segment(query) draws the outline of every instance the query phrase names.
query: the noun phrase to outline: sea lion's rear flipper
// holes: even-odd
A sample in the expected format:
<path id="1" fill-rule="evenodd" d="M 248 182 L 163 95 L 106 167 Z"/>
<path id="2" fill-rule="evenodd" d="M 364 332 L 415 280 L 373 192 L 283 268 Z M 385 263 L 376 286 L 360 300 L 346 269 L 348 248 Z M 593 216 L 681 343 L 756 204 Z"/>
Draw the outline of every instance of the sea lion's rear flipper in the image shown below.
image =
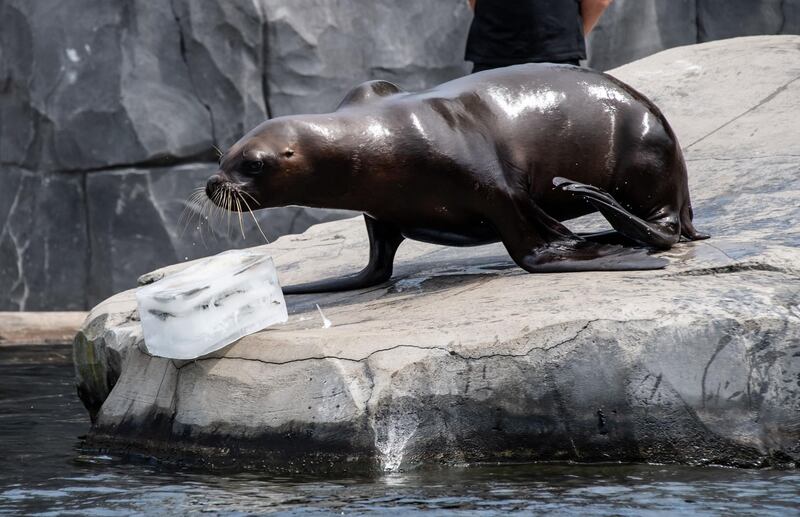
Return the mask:
<path id="1" fill-rule="evenodd" d="M 560 177 L 553 178 L 554 188 L 582 197 L 595 206 L 616 230 L 627 237 L 645 245 L 660 249 L 669 249 L 680 239 L 681 227 L 678 214 L 666 214 L 655 221 L 646 221 L 631 213 L 619 204 L 610 194 L 599 188 Z"/>
<path id="2" fill-rule="evenodd" d="M 574 234 L 542 210 L 533 199 L 526 196 L 517 196 L 499 206 L 505 209 L 496 214 L 493 223 L 498 230 L 505 246 L 514 261 L 522 268 L 531 273 L 595 271 L 647 270 L 664 268 L 669 262 L 665 259 L 649 255 L 646 249 L 590 242 Z"/>
<path id="3" fill-rule="evenodd" d="M 391 277 L 394 257 L 397 249 L 404 238 L 400 232 L 391 225 L 381 222 L 365 214 L 364 217 L 367 229 L 370 245 L 368 265 L 359 273 L 341 277 L 285 287 L 282 292 L 286 295 L 344 291 L 370 287 L 386 281 Z"/>
<path id="4" fill-rule="evenodd" d="M 668 263 L 667 259 L 649 255 L 646 249 L 595 243 L 583 240 L 575 241 L 552 242 L 534 250 L 523 258 L 519 265 L 529 272 L 539 273 L 558 272 L 606 271 L 651 270 L 664 268 Z"/>
<path id="5" fill-rule="evenodd" d="M 696 230 L 693 223 L 693 211 L 691 206 L 691 202 L 688 199 L 681 211 L 680 217 L 681 223 L 681 235 L 691 241 L 709 239 L 710 235 L 701 233 Z"/>
<path id="6" fill-rule="evenodd" d="M 607 230 L 607 231 L 584 233 L 578 233 L 577 235 L 583 239 L 598 244 L 609 244 L 633 247 L 641 246 L 634 240 L 629 238 L 615 230 Z"/>

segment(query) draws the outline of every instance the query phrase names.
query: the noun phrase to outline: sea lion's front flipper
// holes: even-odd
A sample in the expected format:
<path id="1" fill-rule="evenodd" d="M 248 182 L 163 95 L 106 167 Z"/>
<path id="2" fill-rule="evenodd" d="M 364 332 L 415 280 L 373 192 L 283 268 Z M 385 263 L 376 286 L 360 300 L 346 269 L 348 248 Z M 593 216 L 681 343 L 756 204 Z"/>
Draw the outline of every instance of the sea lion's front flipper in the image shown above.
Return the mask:
<path id="1" fill-rule="evenodd" d="M 341 277 L 285 287 L 282 292 L 286 295 L 343 291 L 365 288 L 379 284 L 388 280 L 391 276 L 393 268 L 393 261 L 397 248 L 404 239 L 400 231 L 393 226 L 379 221 L 365 214 L 364 216 L 370 244 L 369 259 L 368 265 L 359 273 Z"/>

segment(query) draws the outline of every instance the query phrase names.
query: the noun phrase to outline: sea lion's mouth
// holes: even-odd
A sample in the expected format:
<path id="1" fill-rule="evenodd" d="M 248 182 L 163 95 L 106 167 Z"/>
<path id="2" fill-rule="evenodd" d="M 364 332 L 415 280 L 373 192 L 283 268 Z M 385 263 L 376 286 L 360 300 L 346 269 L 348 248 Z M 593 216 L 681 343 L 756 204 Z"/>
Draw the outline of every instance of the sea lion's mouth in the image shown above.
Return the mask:
<path id="1" fill-rule="evenodd" d="M 217 173 L 208 180 L 205 190 L 206 197 L 210 200 L 212 204 L 226 211 L 236 213 L 243 240 L 245 237 L 245 221 L 244 217 L 249 213 L 255 226 L 268 244 L 269 242 L 260 225 L 253 211 L 261 208 L 261 203 L 241 185 L 227 180 Z M 202 196 L 198 190 L 197 194 Z"/>
<path id="2" fill-rule="evenodd" d="M 226 180 L 219 175 L 214 175 L 208 181 L 206 187 L 206 194 L 213 204 L 228 211 L 241 212 L 252 211 L 261 207 L 259 201 L 251 194 L 242 185 Z"/>

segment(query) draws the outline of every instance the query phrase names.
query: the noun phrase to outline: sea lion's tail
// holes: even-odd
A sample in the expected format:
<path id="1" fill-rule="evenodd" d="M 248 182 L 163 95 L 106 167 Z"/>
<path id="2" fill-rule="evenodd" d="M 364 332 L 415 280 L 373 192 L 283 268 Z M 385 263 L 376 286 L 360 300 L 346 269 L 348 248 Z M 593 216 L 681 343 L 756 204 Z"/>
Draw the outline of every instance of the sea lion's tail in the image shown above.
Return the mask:
<path id="1" fill-rule="evenodd" d="M 687 239 L 692 241 L 699 240 L 708 239 L 710 235 L 699 233 L 695 228 L 692 221 L 693 219 L 693 212 L 691 204 L 688 194 L 687 194 L 685 203 L 680 213 L 681 235 Z"/>

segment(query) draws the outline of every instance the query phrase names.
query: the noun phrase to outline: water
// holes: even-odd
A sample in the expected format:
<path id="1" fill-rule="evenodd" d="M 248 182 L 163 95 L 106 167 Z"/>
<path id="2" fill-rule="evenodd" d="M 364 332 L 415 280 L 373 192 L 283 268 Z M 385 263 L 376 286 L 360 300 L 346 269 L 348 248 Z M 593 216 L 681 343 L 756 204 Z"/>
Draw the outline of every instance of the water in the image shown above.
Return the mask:
<path id="1" fill-rule="evenodd" d="M 249 515 L 274 512 L 294 515 L 387 514 L 428 512 L 434 515 L 503 515 L 511 511 L 529 514 L 583 515 L 800 515 L 800 473 L 791 471 L 765 471 L 647 465 L 518 465 L 450 468 L 380 476 L 328 479 L 309 477 L 273 477 L 251 473 L 212 474 L 166 469 L 156 465 L 126 462 L 118 458 L 82 453 L 79 436 L 88 430 L 89 421 L 74 391 L 68 347 L 0 347 L 0 514 L 46 515 L 215 514 Z"/>

